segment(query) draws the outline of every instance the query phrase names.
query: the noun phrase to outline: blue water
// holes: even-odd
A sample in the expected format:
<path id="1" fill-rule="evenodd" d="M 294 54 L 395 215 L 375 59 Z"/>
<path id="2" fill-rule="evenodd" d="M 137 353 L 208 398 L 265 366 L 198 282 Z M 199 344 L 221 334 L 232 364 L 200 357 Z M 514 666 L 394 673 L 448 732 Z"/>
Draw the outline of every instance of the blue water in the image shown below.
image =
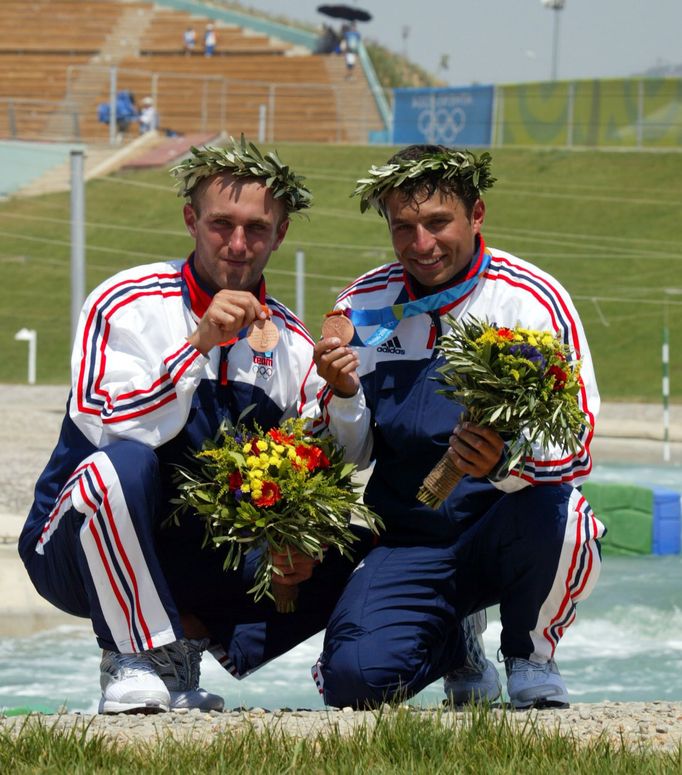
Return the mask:
<path id="1" fill-rule="evenodd" d="M 661 700 L 682 700 L 682 558 L 670 557 L 606 558 L 600 581 L 590 598 L 580 605 L 577 622 L 566 633 L 557 651 L 557 660 L 574 702 Z M 99 694 L 98 681 L 100 653 L 87 627 L 66 627 L 28 637 L 0 641 L 0 708 L 25 708 L 53 712 L 63 705 L 70 711 L 95 712 Z M 227 706 L 323 708 L 308 670 L 320 652 L 321 635 L 315 637 L 240 682 L 232 678 L 208 655 L 202 663 L 202 685 L 225 696 Z M 493 609 L 484 638 L 487 652 L 493 659 L 499 645 L 500 623 Z M 412 703 L 437 705 L 443 699 L 441 681 L 424 690 Z"/>

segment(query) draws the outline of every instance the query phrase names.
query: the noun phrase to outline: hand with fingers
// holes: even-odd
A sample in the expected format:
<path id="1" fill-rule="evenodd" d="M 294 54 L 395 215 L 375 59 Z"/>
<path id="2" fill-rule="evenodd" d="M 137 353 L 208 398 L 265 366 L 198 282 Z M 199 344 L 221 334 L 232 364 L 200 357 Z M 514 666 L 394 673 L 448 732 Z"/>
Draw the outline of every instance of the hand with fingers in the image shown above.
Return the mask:
<path id="1" fill-rule="evenodd" d="M 487 476 L 499 463 L 504 447 L 504 441 L 500 435 L 490 427 L 479 426 L 469 422 L 462 422 L 456 426 L 449 440 L 449 448 L 448 452 L 453 462 L 462 472 L 478 478 Z"/>
<path id="2" fill-rule="evenodd" d="M 304 554 L 293 548 L 289 548 L 289 551 L 275 552 L 271 554 L 273 566 L 275 570 L 273 577 L 279 585 L 288 586 L 293 586 L 311 578 L 314 568 L 318 563 L 317 559 L 308 555 Z"/>
<path id="3" fill-rule="evenodd" d="M 255 320 L 265 320 L 268 316 L 266 311 L 255 296 L 247 291 L 220 290 L 214 296 L 208 308 L 201 319 L 197 328 L 187 340 L 205 356 L 214 347 L 236 337 L 240 330 L 248 326 Z"/>
<path id="4" fill-rule="evenodd" d="M 357 393 L 360 383 L 357 371 L 359 364 L 359 359 L 356 351 L 347 346 L 342 344 L 338 337 L 323 337 L 315 346 L 313 356 L 319 376 L 328 383 L 336 395 L 348 398 L 353 396 Z"/>

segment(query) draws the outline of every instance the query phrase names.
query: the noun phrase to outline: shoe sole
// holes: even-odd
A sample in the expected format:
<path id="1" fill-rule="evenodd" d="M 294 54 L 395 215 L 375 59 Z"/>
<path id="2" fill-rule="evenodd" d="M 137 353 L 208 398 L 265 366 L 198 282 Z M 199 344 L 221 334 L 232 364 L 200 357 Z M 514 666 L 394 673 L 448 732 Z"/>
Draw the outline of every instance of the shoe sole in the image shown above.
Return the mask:
<path id="1" fill-rule="evenodd" d="M 544 709 L 568 709 L 571 703 L 543 698 L 539 698 L 528 703 L 517 703 L 513 701 L 510 703 L 511 707 L 515 710 Z"/>
<path id="2" fill-rule="evenodd" d="M 147 715 L 156 714 L 169 711 L 169 705 L 160 703 L 158 704 L 120 703 L 111 701 L 100 701 L 98 713 L 107 715 L 120 714 L 142 714 Z"/>
<path id="3" fill-rule="evenodd" d="M 220 712 L 224 711 L 224 699 L 218 695 L 212 694 L 201 689 L 197 690 L 175 691 L 169 690 L 170 697 L 169 710 L 189 710 L 196 709 L 202 712 L 209 712 L 213 711 Z"/>

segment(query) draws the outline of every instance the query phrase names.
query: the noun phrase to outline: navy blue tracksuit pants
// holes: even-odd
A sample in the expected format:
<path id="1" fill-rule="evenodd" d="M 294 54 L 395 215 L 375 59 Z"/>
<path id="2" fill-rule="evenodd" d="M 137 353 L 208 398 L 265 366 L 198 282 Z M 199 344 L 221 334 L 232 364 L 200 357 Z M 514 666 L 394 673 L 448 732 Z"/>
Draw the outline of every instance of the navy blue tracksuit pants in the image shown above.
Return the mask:
<path id="1" fill-rule="evenodd" d="M 323 652 L 314 672 L 325 701 L 328 705 L 362 707 L 376 705 L 386 700 L 410 697 L 464 662 L 459 622 L 468 614 L 499 602 L 502 626 L 501 651 L 505 657 L 524 657 L 541 662 L 550 659 L 565 628 L 574 620 L 576 603 L 589 594 L 599 575 L 600 563 L 598 539 L 604 532 L 581 493 L 568 486 L 530 487 L 502 497 L 451 546 L 377 546 L 366 555 L 354 572 L 328 623 Z"/>
<path id="2" fill-rule="evenodd" d="M 247 592 L 253 585 L 258 551 L 249 553 L 235 572 L 223 570 L 224 553 L 202 545 L 203 525 L 194 514 L 183 515 L 179 527 L 163 527 L 170 507 L 161 495 L 164 491 L 161 468 L 154 449 L 134 441 L 117 441 L 94 452 L 75 470 L 59 494 L 51 512 L 31 522 L 39 528 L 31 533 L 25 528 L 20 541 L 20 553 L 37 591 L 60 609 L 77 616 L 90 618 L 100 647 L 127 653 L 138 652 L 164 645 L 184 635 L 179 614 L 192 613 L 205 624 L 211 635 L 211 650 L 221 663 L 239 678 L 323 629 L 355 563 L 330 550 L 309 581 L 301 583 L 296 613 L 280 615 L 268 598 L 256 604 Z M 354 547 L 359 558 L 369 547 L 368 531 L 358 531 L 360 539 Z"/>

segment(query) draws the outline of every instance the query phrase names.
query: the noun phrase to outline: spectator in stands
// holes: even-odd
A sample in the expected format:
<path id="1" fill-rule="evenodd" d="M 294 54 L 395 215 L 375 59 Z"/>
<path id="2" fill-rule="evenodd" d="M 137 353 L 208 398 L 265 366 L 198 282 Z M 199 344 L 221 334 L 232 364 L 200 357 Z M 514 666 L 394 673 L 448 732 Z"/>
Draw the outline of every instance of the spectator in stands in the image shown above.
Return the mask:
<path id="1" fill-rule="evenodd" d="M 126 132 L 131 122 L 138 118 L 138 113 L 134 93 L 127 91 L 121 91 L 117 94 L 116 103 L 116 121 L 118 133 L 122 137 Z"/>
<path id="2" fill-rule="evenodd" d="M 210 57 L 214 54 L 217 42 L 214 25 L 209 23 L 206 27 L 204 37 L 204 53 L 206 57 Z"/>
<path id="3" fill-rule="evenodd" d="M 132 92 L 123 90 L 117 93 L 115 103 L 116 113 L 115 117 L 118 139 L 122 140 L 129 126 L 131 121 L 135 121 L 139 118 L 134 95 Z M 111 112 L 109 103 L 100 103 L 97 108 L 97 112 L 98 120 L 103 123 L 109 124 L 111 120 Z"/>
<path id="4" fill-rule="evenodd" d="M 196 45 L 196 33 L 195 29 L 191 25 L 185 29 L 183 36 L 183 40 L 184 50 L 185 54 L 189 56 L 194 52 Z"/>
<path id="5" fill-rule="evenodd" d="M 350 26 L 346 25 L 343 29 L 343 34 L 342 47 L 345 57 L 347 72 L 347 77 L 351 78 L 355 67 L 360 43 L 360 34 L 357 30 L 355 22 L 352 22 Z"/>
<path id="6" fill-rule="evenodd" d="M 150 97 L 145 97 L 142 102 L 142 107 L 138 119 L 138 123 L 140 134 L 143 134 L 158 128 L 158 114 L 154 105 L 154 100 Z"/>
<path id="7" fill-rule="evenodd" d="M 330 25 L 324 23 L 322 33 L 319 39 L 316 53 L 325 54 L 340 53 L 340 37 L 334 28 Z"/>

